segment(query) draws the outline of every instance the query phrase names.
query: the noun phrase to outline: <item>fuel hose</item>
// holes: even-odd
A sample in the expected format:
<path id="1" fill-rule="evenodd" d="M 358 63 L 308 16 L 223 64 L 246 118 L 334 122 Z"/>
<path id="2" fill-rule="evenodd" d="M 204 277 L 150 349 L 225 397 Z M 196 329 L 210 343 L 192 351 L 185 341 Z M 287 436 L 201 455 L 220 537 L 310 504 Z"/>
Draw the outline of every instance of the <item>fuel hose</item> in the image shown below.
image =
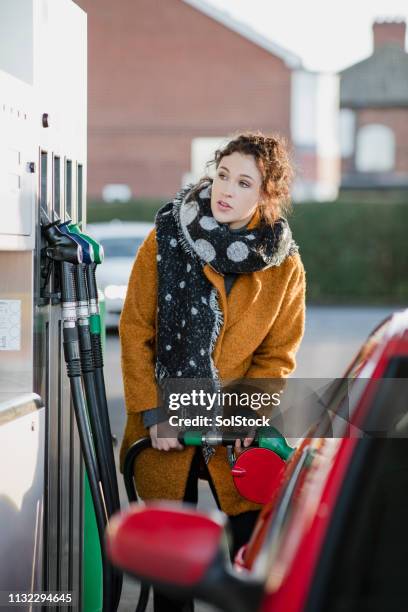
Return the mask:
<path id="1" fill-rule="evenodd" d="M 41 209 L 41 220 L 42 230 L 47 242 L 46 255 L 60 264 L 60 273 L 63 331 L 63 347 L 76 421 L 86 470 L 93 502 L 101 549 L 103 581 L 103 612 L 110 612 L 116 609 L 117 594 L 113 590 L 115 571 L 107 559 L 104 543 L 104 533 L 107 522 L 107 514 L 98 464 L 96 460 L 91 431 L 89 425 L 87 410 L 81 382 L 81 367 L 79 337 L 77 323 L 77 306 L 74 265 L 82 263 L 83 255 L 81 246 L 74 240 L 60 231 L 55 222 L 51 223 L 45 211 Z"/>
<path id="2" fill-rule="evenodd" d="M 98 532 L 101 545 L 101 552 L 103 576 L 103 612 L 111 612 L 113 595 L 112 591 L 113 575 L 113 569 L 107 559 L 103 544 L 104 532 L 107 522 L 107 517 L 100 476 L 95 457 L 91 434 L 88 423 L 87 410 L 81 384 L 81 366 L 78 328 L 76 324 L 76 302 L 75 297 L 74 266 L 66 262 L 62 262 L 61 280 L 62 288 L 63 330 L 63 343 L 67 372 L 70 382 L 72 398 L 82 451 L 93 501 Z"/>

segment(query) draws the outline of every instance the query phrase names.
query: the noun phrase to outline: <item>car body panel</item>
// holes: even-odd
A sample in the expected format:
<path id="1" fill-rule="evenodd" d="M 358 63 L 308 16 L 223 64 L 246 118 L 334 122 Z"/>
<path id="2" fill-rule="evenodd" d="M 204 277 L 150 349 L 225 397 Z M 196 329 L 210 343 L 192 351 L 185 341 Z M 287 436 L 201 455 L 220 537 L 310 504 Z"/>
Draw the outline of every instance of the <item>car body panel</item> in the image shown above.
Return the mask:
<path id="1" fill-rule="evenodd" d="M 304 439 L 291 463 L 296 463 L 302 450 L 309 445 L 314 455 L 307 476 L 299 481 L 289 522 L 281 536 L 278 548 L 273 555 L 265 584 L 265 596 L 261 608 L 262 612 L 304 611 L 326 534 L 343 485 L 347 476 L 360 437 L 358 433 L 373 401 L 377 387 L 376 382 L 381 379 L 391 358 L 408 355 L 408 310 L 395 315 L 377 328 L 369 338 L 347 372 L 348 377 L 355 375 L 361 384 L 354 405 L 350 405 L 350 422 L 354 428 L 347 428 L 346 437 L 336 438 Z M 262 546 L 258 541 L 256 555 L 251 550 L 257 538 L 252 538 L 244 555 L 244 563 L 240 559 L 238 565 L 253 569 L 256 565 Z M 269 522 L 273 524 L 274 512 L 269 509 Z M 288 479 L 294 468 L 288 464 Z M 278 500 L 274 500 L 271 505 L 278 504 Z"/>

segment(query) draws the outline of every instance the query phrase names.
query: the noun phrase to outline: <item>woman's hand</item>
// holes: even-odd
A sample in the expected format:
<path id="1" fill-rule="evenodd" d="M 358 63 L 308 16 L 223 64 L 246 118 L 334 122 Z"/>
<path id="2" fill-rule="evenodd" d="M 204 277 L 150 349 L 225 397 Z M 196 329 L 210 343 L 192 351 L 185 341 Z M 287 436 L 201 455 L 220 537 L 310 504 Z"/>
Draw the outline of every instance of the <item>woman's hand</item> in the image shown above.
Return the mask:
<path id="1" fill-rule="evenodd" d="M 184 446 L 178 441 L 177 437 L 158 437 L 158 426 L 157 424 L 150 427 L 149 430 L 150 437 L 151 439 L 152 447 L 158 450 L 168 451 L 171 450 L 183 450 Z"/>
<path id="2" fill-rule="evenodd" d="M 241 439 L 236 439 L 234 449 L 235 455 L 237 458 L 245 449 L 251 445 L 254 439 L 255 435 L 253 437 L 249 437 L 245 438 L 243 444 L 243 448 L 241 443 Z"/>

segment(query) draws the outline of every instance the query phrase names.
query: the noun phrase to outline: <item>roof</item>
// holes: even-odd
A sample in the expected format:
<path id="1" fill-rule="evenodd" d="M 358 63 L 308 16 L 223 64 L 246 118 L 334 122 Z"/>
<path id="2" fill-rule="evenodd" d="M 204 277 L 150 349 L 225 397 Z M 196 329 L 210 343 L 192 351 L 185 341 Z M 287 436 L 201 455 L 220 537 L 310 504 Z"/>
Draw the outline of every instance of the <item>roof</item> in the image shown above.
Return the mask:
<path id="1" fill-rule="evenodd" d="M 408 54 L 397 44 L 390 43 L 375 50 L 372 56 L 340 72 L 340 107 L 356 108 L 371 107 L 400 107 L 408 106 Z"/>
<path id="2" fill-rule="evenodd" d="M 181 0 L 196 9 L 235 32 L 239 34 L 253 43 L 283 60 L 286 65 L 290 68 L 302 68 L 302 63 L 300 57 L 278 45 L 249 26 L 231 16 L 228 12 L 219 9 L 208 3 L 203 0 Z"/>

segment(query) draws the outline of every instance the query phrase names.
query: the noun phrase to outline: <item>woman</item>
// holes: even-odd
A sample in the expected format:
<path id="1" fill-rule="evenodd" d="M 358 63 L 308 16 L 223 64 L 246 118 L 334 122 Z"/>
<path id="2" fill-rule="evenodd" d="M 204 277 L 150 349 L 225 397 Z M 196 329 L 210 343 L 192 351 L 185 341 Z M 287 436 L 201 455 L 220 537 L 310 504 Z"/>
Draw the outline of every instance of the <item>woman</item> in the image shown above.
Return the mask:
<path id="1" fill-rule="evenodd" d="M 207 476 L 218 506 L 230 517 L 234 541 L 233 553 L 249 536 L 261 506 L 240 498 L 233 484 L 225 448 L 206 449 L 205 463 L 199 449 L 183 448 L 174 437 L 158 437 L 158 424 L 168 418 L 159 404 L 156 385 L 167 378 L 209 378 L 218 381 L 246 378 L 285 378 L 295 369 L 295 355 L 304 332 L 305 296 L 305 276 L 303 266 L 286 218 L 292 171 L 284 141 L 278 137 L 267 137 L 259 133 L 244 133 L 237 136 L 215 154 L 215 179 L 204 178 L 195 187 L 182 190 L 178 196 L 159 210 L 153 230 L 139 249 L 131 275 L 120 323 L 123 375 L 127 413 L 127 423 L 121 451 L 121 460 L 132 441 L 150 434 L 153 448 L 144 452 L 136 461 L 135 478 L 141 499 L 158 499 L 196 501 L 198 474 Z M 242 450 L 237 440 L 236 451 Z"/>

